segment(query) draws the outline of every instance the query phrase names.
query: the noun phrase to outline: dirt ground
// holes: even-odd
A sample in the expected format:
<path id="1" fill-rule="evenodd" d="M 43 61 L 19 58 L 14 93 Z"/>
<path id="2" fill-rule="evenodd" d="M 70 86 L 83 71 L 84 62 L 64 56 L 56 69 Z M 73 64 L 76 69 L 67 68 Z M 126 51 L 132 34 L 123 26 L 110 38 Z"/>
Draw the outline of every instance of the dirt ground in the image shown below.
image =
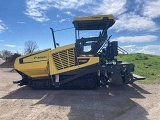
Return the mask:
<path id="1" fill-rule="evenodd" d="M 132 85 L 128 85 L 120 87 L 115 87 L 101 88 L 94 90 L 33 90 L 28 87 L 20 87 L 11 83 L 14 80 L 22 79 L 17 73 L 13 72 L 7 72 L 11 69 L 4 68 L 0 68 L 0 120 L 50 120 L 109 120 L 152 120 L 160 120 L 160 85 L 143 85 L 136 83 Z"/>

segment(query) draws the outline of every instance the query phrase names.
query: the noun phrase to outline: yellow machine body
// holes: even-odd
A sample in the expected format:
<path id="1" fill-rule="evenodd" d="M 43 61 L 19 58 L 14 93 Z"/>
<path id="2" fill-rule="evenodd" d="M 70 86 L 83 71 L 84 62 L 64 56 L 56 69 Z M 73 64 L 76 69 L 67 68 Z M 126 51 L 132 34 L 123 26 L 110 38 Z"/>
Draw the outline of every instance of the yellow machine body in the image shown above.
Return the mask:
<path id="1" fill-rule="evenodd" d="M 99 61 L 99 57 L 79 57 L 75 58 L 75 46 L 74 44 L 70 44 L 70 45 L 63 46 L 52 50 L 51 49 L 47 49 L 29 54 L 17 58 L 14 64 L 14 68 L 18 71 L 19 71 L 28 76 L 34 78 L 47 77 L 47 76 L 59 74 L 78 69 L 92 65 L 97 63 L 98 65 Z M 75 65 L 75 61 L 79 61 L 82 58 L 87 58 L 89 59 L 87 63 Z"/>

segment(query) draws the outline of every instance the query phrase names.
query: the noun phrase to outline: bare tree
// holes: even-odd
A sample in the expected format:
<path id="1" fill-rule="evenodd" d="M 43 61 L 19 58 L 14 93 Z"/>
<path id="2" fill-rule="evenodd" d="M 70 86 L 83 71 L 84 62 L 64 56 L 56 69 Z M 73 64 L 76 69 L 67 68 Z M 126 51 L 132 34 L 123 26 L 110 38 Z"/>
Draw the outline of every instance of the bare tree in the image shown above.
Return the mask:
<path id="1" fill-rule="evenodd" d="M 2 50 L 0 53 L 0 58 L 4 59 L 5 60 L 6 60 L 12 55 L 14 54 L 10 51 L 6 50 Z"/>
<path id="2" fill-rule="evenodd" d="M 27 41 L 25 42 L 25 46 L 24 50 L 26 54 L 29 53 L 31 53 L 35 51 L 38 47 L 37 43 L 34 41 Z"/>

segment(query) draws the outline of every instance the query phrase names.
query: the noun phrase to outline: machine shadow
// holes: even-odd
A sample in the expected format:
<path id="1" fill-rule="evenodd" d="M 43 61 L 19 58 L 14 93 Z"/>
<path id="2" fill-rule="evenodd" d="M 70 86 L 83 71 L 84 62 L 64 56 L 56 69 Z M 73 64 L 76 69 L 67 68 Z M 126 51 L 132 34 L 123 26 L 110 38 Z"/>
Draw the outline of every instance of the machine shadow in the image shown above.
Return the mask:
<path id="1" fill-rule="evenodd" d="M 44 96 L 48 94 L 48 93 L 52 91 L 48 90 L 34 90 L 27 86 L 22 86 L 24 87 L 20 87 L 20 88 L 13 91 L 9 93 L 5 96 L 1 98 L 0 99 L 40 99 Z"/>
<path id="2" fill-rule="evenodd" d="M 126 111 L 132 114 L 132 111 L 129 110 L 136 110 L 140 111 L 135 113 L 141 116 L 139 117 L 143 119 L 148 119 L 145 117 L 149 114 L 148 113 L 142 106 L 132 100 L 132 98 L 142 99 L 146 99 L 145 98 L 142 94 L 152 94 L 140 87 L 135 84 L 131 84 L 133 85 L 128 85 L 104 88 L 100 88 L 96 90 L 32 90 L 31 88 L 27 87 L 22 87 L 16 90 L 11 92 L 7 95 L 1 98 L 2 99 L 40 99 L 37 103 L 32 105 L 35 106 L 40 104 L 44 104 L 47 106 L 59 106 L 70 107 L 70 111 L 68 115 L 68 119 L 71 120 L 100 120 L 121 119 L 121 117 L 126 117 L 126 119 L 136 119 L 136 115 L 126 116 L 125 115 Z"/>
<path id="3" fill-rule="evenodd" d="M 67 90 L 69 91 L 63 91 L 55 95 L 54 97 L 50 98 L 51 96 L 49 95 L 42 99 L 38 102 L 35 104 L 45 104 L 48 106 L 52 105 L 53 106 L 61 106 L 70 107 L 70 111 L 68 115 L 68 119 L 71 120 L 107 120 L 118 119 L 122 119 L 126 118 L 126 120 L 131 119 L 137 119 L 138 115 L 141 119 L 147 119 L 148 112 L 140 105 L 132 100 L 132 98 L 145 99 L 145 97 L 140 93 L 147 94 L 152 94 L 147 91 L 141 88 L 135 84 L 131 85 L 133 86 L 129 85 L 119 86 L 115 87 L 103 88 L 99 88 L 99 90 L 93 90 L 85 91 L 81 90 L 75 91 Z M 125 115 L 126 112 L 129 112 L 129 116 Z M 132 113 L 133 111 L 135 115 L 131 115 Z M 139 110 L 139 113 L 135 112 Z"/>

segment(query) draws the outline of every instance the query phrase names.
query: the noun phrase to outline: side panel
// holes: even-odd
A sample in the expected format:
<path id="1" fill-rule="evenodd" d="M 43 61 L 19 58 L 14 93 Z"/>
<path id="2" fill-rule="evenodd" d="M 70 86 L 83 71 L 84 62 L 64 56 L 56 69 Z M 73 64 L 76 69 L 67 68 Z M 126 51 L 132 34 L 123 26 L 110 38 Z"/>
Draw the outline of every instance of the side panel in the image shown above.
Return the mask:
<path id="1" fill-rule="evenodd" d="M 55 66 L 53 61 L 49 61 L 53 63 L 50 64 L 50 75 L 53 75 L 62 73 L 75 70 L 85 67 L 96 64 L 97 63 L 99 63 L 99 58 L 97 57 L 94 57 L 90 58 L 88 62 L 80 65 L 70 67 L 59 70 L 54 67 Z"/>
<path id="2" fill-rule="evenodd" d="M 49 72 L 48 65 L 48 58 L 50 49 L 46 49 L 46 50 L 36 52 L 20 57 L 19 57 L 15 60 L 14 67 L 17 70 L 27 75 L 27 76 L 35 78 L 36 77 L 43 77 L 48 76 Z"/>
<path id="3" fill-rule="evenodd" d="M 56 49 L 51 51 L 49 55 L 50 75 L 54 75 L 63 73 L 75 70 L 89 66 L 95 64 L 99 63 L 99 57 L 79 57 L 75 59 L 76 55 L 75 57 L 75 44 L 70 44 L 72 45 L 68 45 L 64 47 L 56 48 Z M 76 65 L 75 63 L 80 59 L 84 59 L 82 58 L 89 60 L 85 63 Z"/>

